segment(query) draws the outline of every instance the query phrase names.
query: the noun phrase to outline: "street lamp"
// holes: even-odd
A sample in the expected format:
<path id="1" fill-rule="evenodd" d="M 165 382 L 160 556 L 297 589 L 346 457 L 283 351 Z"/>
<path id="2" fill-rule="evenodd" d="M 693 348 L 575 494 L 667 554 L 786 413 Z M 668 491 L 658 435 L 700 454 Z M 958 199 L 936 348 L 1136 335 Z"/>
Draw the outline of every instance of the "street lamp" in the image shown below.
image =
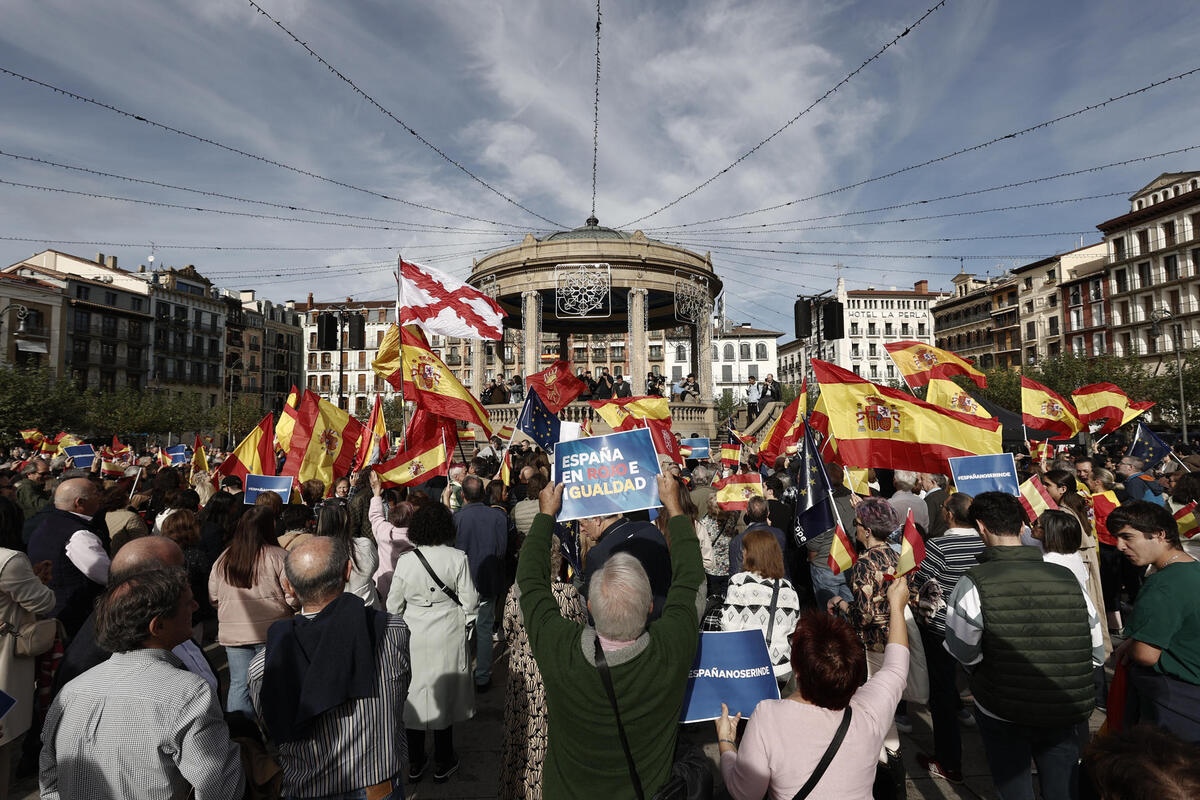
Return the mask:
<path id="1" fill-rule="evenodd" d="M 1182 325 L 1174 325 L 1173 337 L 1177 368 L 1183 443 L 1187 443 L 1189 439 L 1188 432 L 1188 425 L 1181 349 Z M 1163 332 L 1162 322 L 1174 319 L 1172 312 L 1165 308 L 1161 308 L 1150 313 L 1149 318 L 1152 323 L 1151 336 L 1156 340 Z"/>
<path id="2" fill-rule="evenodd" d="M 7 317 L 8 312 L 13 309 L 16 309 L 18 320 L 18 325 L 15 333 L 22 334 L 26 332 L 26 321 L 30 313 L 28 308 L 21 304 L 15 303 L 11 303 L 0 311 L 0 328 L 2 328 L 4 321 Z M 7 345 L 4 346 L 5 354 L 7 354 Z"/>
<path id="3" fill-rule="evenodd" d="M 234 362 L 226 366 L 229 371 L 228 400 L 227 443 L 227 451 L 232 451 L 233 447 L 232 434 L 232 403 L 234 370 L 244 369 L 244 365 L 240 358 L 235 358 Z"/>

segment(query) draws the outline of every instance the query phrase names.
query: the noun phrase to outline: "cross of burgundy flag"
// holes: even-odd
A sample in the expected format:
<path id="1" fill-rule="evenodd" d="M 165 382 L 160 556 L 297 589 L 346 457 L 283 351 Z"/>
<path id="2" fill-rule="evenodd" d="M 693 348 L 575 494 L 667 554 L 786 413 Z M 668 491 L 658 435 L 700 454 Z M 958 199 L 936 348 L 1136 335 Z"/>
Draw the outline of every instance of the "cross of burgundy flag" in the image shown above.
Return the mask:
<path id="1" fill-rule="evenodd" d="M 505 313 L 496 301 L 479 291 L 434 268 L 415 264 L 398 259 L 399 307 L 399 325 L 418 325 L 428 333 L 471 339 L 498 340 L 502 339 L 502 320 Z"/>

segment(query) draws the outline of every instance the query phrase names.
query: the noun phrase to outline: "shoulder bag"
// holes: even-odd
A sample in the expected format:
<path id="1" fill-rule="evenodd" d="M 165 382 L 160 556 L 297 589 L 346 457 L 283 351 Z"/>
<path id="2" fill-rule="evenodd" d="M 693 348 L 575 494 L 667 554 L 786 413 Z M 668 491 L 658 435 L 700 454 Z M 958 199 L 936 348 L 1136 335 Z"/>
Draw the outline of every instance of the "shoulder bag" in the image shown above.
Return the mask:
<path id="1" fill-rule="evenodd" d="M 50 650 L 56 638 L 66 639 L 65 634 L 60 632 L 61 624 L 56 618 L 38 620 L 14 600 L 11 614 L 14 619 L 0 621 L 0 635 L 12 635 L 15 640 L 14 648 L 16 656 L 25 657 L 39 656 Z M 0 574 L 7 567 L 10 561 L 19 554 L 13 553 L 0 567 Z M 23 623 L 21 618 L 28 618 Z"/>
<path id="2" fill-rule="evenodd" d="M 463 605 L 456 592 L 449 588 L 439 577 L 419 549 L 415 547 L 412 551 L 440 590 L 464 612 L 465 633 L 469 644 L 474 633 L 476 620 L 472 618 L 467 618 Z"/>

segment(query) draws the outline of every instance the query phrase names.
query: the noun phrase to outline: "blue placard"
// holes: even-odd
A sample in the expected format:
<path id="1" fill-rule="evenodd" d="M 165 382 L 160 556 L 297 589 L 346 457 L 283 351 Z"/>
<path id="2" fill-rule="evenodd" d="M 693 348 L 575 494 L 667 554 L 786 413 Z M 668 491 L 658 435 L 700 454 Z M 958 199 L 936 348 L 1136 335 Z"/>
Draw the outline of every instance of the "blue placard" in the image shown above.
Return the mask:
<path id="1" fill-rule="evenodd" d="M 1008 453 L 981 455 L 948 458 L 956 490 L 973 497 L 983 492 L 996 491 L 1019 496 L 1019 483 L 1013 455 Z"/>
<path id="2" fill-rule="evenodd" d="M 17 703 L 17 699 L 14 697 L 0 690 L 0 720 L 2 720 L 12 709 Z"/>
<path id="3" fill-rule="evenodd" d="M 179 465 L 188 463 L 187 446 L 183 444 L 179 444 L 167 448 L 165 452 L 170 456 L 172 465 Z"/>
<path id="4" fill-rule="evenodd" d="M 251 505 L 255 503 L 259 495 L 265 492 L 275 492 L 285 504 L 289 502 L 292 490 L 293 478 L 289 476 L 269 476 L 254 474 L 246 474 L 244 484 L 244 503 Z"/>
<path id="5" fill-rule="evenodd" d="M 704 460 L 710 458 L 710 440 L 707 438 L 692 438 L 688 439 L 682 439 L 680 443 L 680 447 L 691 447 L 691 455 L 686 458 Z"/>
<path id="6" fill-rule="evenodd" d="M 554 481 L 564 483 L 562 508 L 557 518 L 561 522 L 595 516 L 604 516 L 660 507 L 656 477 L 660 472 L 657 453 L 649 430 L 641 429 L 557 443 L 554 453 Z"/>
<path id="7" fill-rule="evenodd" d="M 740 712 L 744 718 L 750 716 L 759 701 L 779 698 L 779 691 L 762 630 L 755 629 L 735 632 L 701 632 L 696 658 L 690 671 L 681 717 L 682 722 L 700 722 L 721 717 L 721 704 L 726 703 L 731 717 Z"/>
<path id="8" fill-rule="evenodd" d="M 91 467 L 96 456 L 96 452 L 92 445 L 77 445 L 64 448 L 64 453 L 73 459 L 74 467 L 87 469 Z"/>

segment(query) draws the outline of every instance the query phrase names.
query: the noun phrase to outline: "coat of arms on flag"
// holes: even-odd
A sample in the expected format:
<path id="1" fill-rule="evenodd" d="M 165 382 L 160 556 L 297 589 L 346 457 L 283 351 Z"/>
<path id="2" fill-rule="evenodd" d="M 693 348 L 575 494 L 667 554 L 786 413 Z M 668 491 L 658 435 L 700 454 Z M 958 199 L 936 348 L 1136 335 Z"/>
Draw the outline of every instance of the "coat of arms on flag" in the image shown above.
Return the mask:
<path id="1" fill-rule="evenodd" d="M 856 416 L 859 432 L 900 433 L 901 429 L 901 413 L 899 407 L 894 403 L 889 405 L 881 398 L 877 396 L 868 396 L 865 407 L 862 403 L 856 404 L 857 408 Z"/>

